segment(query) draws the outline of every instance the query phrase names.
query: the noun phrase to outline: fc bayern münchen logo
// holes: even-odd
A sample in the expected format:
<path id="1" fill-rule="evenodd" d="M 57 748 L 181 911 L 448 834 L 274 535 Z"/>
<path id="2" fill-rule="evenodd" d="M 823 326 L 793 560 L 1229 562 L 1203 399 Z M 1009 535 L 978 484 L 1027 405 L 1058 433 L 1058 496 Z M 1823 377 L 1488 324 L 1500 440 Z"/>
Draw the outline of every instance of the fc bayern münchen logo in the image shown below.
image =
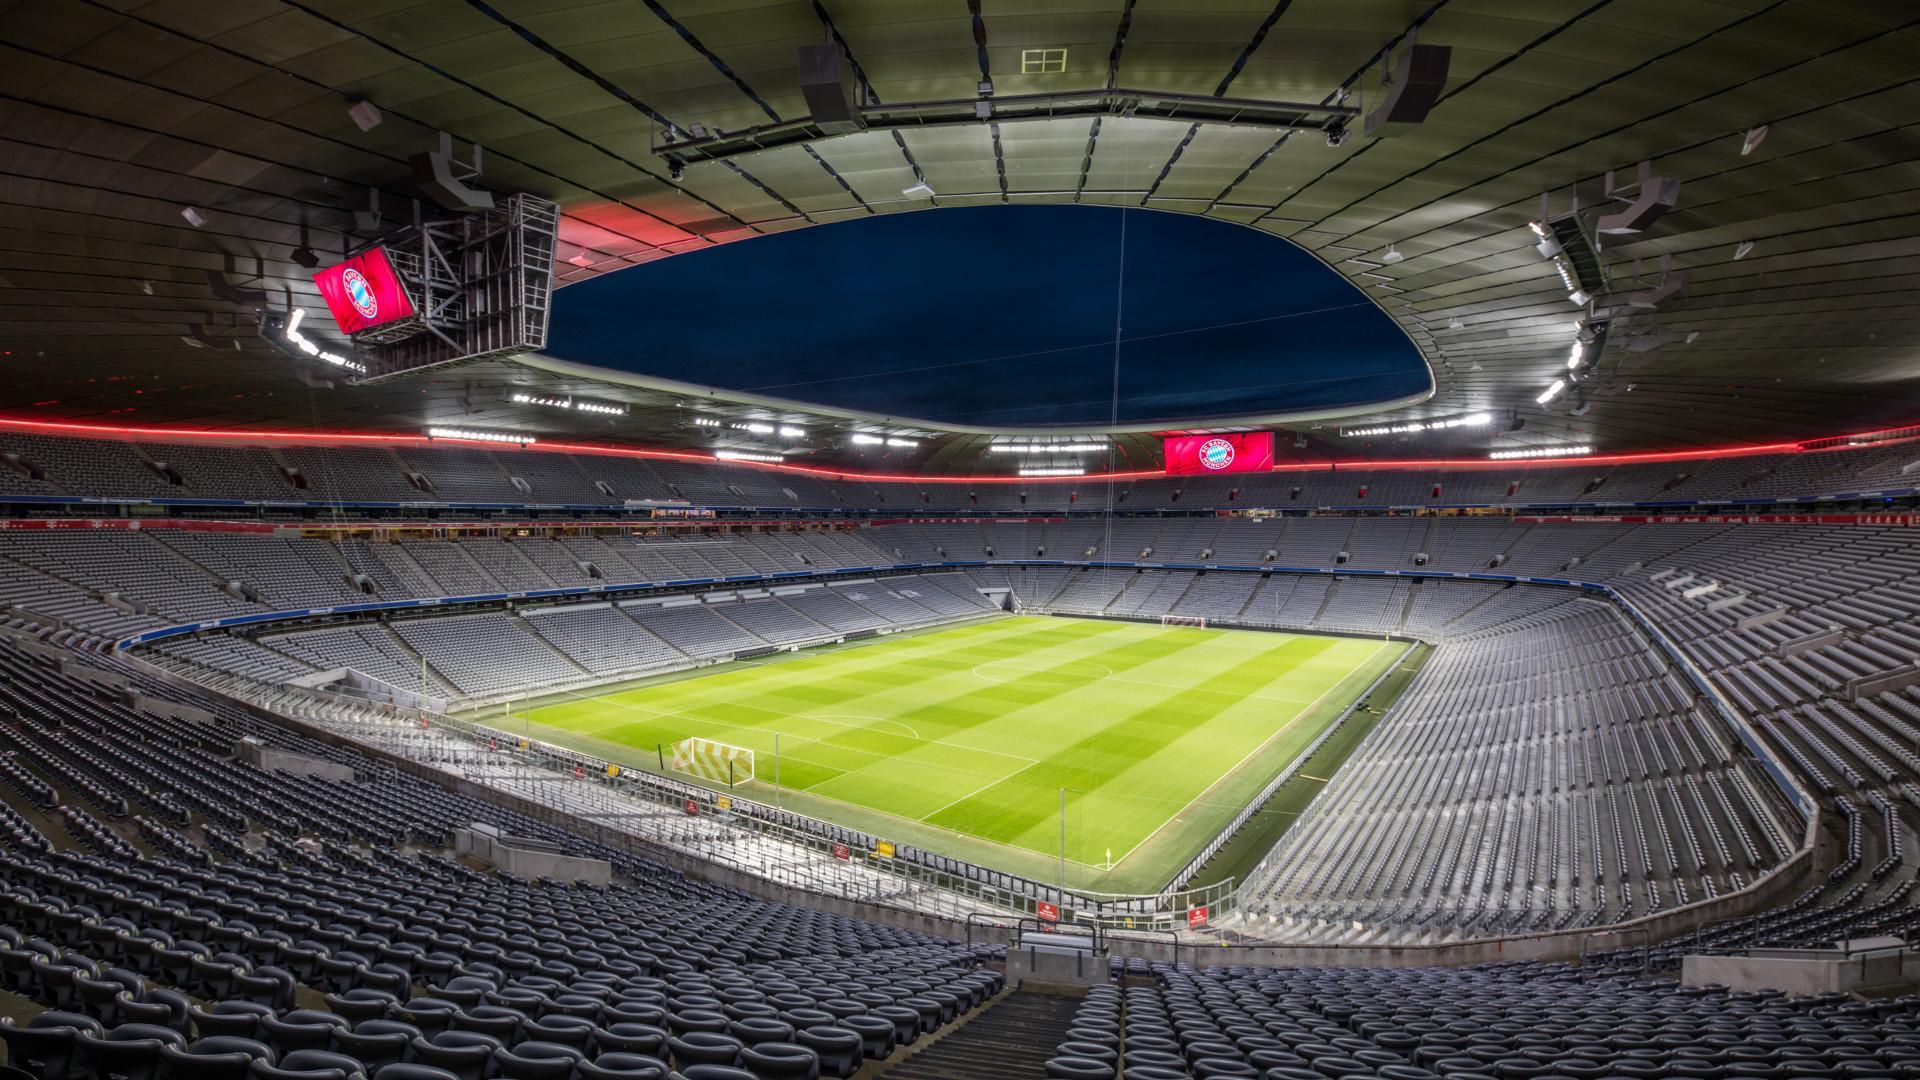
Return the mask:
<path id="1" fill-rule="evenodd" d="M 1217 471 L 1225 469 L 1231 465 L 1235 456 L 1235 449 L 1229 440 L 1222 438 L 1213 438 L 1202 444 L 1199 450 L 1199 461 L 1206 470 Z"/>
<path id="2" fill-rule="evenodd" d="M 378 310 L 377 300 L 368 282 L 358 270 L 350 268 L 343 272 L 342 281 L 347 297 L 354 308 L 363 318 L 372 319 L 376 317 Z"/>

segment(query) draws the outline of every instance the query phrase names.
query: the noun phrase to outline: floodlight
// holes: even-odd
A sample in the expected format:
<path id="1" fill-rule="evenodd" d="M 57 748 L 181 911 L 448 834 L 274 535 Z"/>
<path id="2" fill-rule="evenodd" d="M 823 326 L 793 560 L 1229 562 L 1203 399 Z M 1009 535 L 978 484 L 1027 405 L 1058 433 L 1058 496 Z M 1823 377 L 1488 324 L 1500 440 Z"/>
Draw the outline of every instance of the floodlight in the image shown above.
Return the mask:
<path id="1" fill-rule="evenodd" d="M 1494 451 L 1489 454 L 1490 460 L 1503 460 L 1553 458 L 1590 455 L 1594 448 L 1590 445 L 1582 444 L 1517 450 Z"/>
<path id="2" fill-rule="evenodd" d="M 531 444 L 537 441 L 534 436 L 518 433 L 446 427 L 430 427 L 427 432 L 429 439 L 444 439 L 521 444 Z"/>

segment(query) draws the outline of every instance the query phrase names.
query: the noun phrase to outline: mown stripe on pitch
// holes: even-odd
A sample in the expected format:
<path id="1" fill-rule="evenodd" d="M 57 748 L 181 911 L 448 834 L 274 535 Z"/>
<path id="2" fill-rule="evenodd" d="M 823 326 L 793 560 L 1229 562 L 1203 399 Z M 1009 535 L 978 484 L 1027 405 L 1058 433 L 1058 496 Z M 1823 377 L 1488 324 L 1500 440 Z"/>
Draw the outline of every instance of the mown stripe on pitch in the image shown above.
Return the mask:
<path id="1" fill-rule="evenodd" d="M 868 699 L 914 687 L 931 689 L 940 679 L 967 672 L 980 665 L 984 650 L 968 647 L 965 660 L 930 665 L 925 657 L 910 661 L 875 665 L 889 673 L 887 684 L 863 693 L 847 693 L 849 683 L 867 681 L 851 679 L 844 662 L 852 660 L 852 654 L 843 654 L 843 662 L 830 669 L 821 669 L 805 683 L 773 688 L 744 697 L 729 697 L 711 704 L 691 700 L 684 703 L 686 710 L 724 712 L 743 710 L 766 715 L 744 721 L 774 727 L 791 717 L 804 718 L 808 713 L 825 714 L 828 710 L 857 714 L 869 709 L 884 715 L 879 718 L 913 727 L 927 743 L 953 732 L 944 729 L 923 731 L 895 703 L 868 704 Z M 1030 644 L 1032 648 L 1014 648 L 1013 655 L 1030 656 L 1077 644 L 1073 641 L 1055 642 L 1046 637 L 1034 646 L 1034 632 L 1012 635 L 1007 641 Z M 858 730 L 872 732 L 893 743 L 895 753 L 902 747 L 896 740 L 907 737 L 869 724 Z M 858 735 L 850 729 L 846 735 Z"/>
<path id="2" fill-rule="evenodd" d="M 1137 764 L 1154 758 L 1177 740 L 1200 729 L 1233 704 L 1204 709 L 1207 715 L 1196 722 L 1196 699 L 1185 689 L 1169 692 L 1049 756 L 1041 767 L 1022 772 L 1015 785 L 1022 788 L 1036 787 L 1053 796 L 1062 787 L 1089 789 L 1086 794 L 1068 794 L 1069 807 L 1085 802 Z M 1002 808 L 984 820 L 971 816 L 968 805 L 994 794 L 994 787 L 942 812 L 929 822 L 963 830 L 1011 843 L 1057 816 L 1057 803 L 1045 798 L 1022 798 L 1009 805 L 993 799 Z M 1114 816 L 1130 820 L 1133 827 L 1124 832 L 1128 847 L 1179 807 L 1157 806 L 1150 822 L 1140 820 L 1141 810 L 1129 813 L 1114 805 L 1107 820 L 1118 849 L 1121 830 L 1112 827 Z M 1271 664 L 1271 654 L 1265 653 L 1245 659 L 1206 681 L 1236 683 Z M 1218 777 L 1218 772 L 1197 777 L 1187 768 L 1180 771 L 1180 789 L 1188 799 Z M 1214 758 L 1208 764 L 1209 770 L 1222 759 Z M 1276 725 L 1293 717 L 1276 718 Z M 1240 759 L 1232 755 L 1228 765 Z"/>
<path id="3" fill-rule="evenodd" d="M 1166 640 L 1158 636 L 1143 638 L 1098 654 L 1102 659 L 1081 656 L 1021 674 L 1018 678 L 1002 683 L 991 683 L 968 692 L 928 703 L 899 716 L 911 725 L 917 718 L 928 722 L 939 721 L 950 726 L 949 735 L 972 730 L 984 723 L 1002 718 L 1012 711 L 1031 708 L 1097 684 L 1100 677 L 1072 680 L 1071 671 L 1076 666 L 1098 664 L 1118 674 L 1130 667 L 1134 658 L 1154 659 L 1199 646 L 1206 639 L 1197 636 L 1192 642 L 1180 641 L 1170 650 Z M 1054 685 L 1037 685 L 1034 680 L 1050 676 L 1071 679 Z"/>
<path id="4" fill-rule="evenodd" d="M 947 635 L 942 634 L 900 643 L 907 655 L 898 655 L 888 649 L 885 661 L 862 655 L 865 650 L 820 654 L 813 662 L 782 665 L 786 670 L 767 691 L 754 690 L 753 697 L 784 693 L 811 700 L 816 705 L 842 705 L 865 694 L 847 694 L 847 684 L 872 684 L 879 693 L 924 680 L 927 671 L 955 672 L 968 670 L 982 662 L 977 659 L 950 659 L 948 655 L 960 648 L 945 642 L 938 651 L 931 646 Z M 1038 625 L 986 641 L 970 641 L 963 649 L 969 658 L 988 650 L 1044 649 L 1078 640 L 1062 620 L 1048 620 Z M 754 675 L 770 676 L 782 669 L 768 669 L 762 673 L 743 672 L 741 680 L 761 685 Z M 732 679 L 723 686 L 706 686 L 700 693 L 719 692 L 731 687 Z"/>
<path id="5" fill-rule="evenodd" d="M 677 738 L 710 733 L 718 725 L 740 732 L 733 740 L 769 750 L 772 728 L 818 728 L 805 714 L 858 709 L 866 695 L 828 694 L 815 705 L 782 701 L 786 688 L 741 698 L 729 695 L 730 683 L 763 681 L 780 669 L 741 669 L 705 680 L 670 685 L 669 691 L 685 686 L 686 692 L 649 695 L 643 708 L 676 715 L 638 719 L 606 730 L 603 737 L 620 733 L 634 737 L 654 725 L 670 726 Z M 924 711 L 920 720 L 930 728 L 919 741 L 871 725 L 857 728 L 835 727 L 826 735 L 792 733 L 814 747 L 810 754 L 830 760 L 841 771 L 852 773 L 883 765 L 897 757 L 928 748 L 949 751 L 949 767 L 962 778 L 983 775 L 961 766 L 954 758 L 978 761 L 988 753 L 961 747 L 943 747 L 936 741 L 952 728 L 934 731 Z M 1050 620 L 1038 627 L 1005 637 L 1010 655 L 1023 657 L 1080 644 L 1087 638 L 1128 628 L 1118 623 L 1087 624 Z M 809 676 L 808 684 L 845 687 L 845 665 L 857 659 L 858 653 L 821 654 L 816 674 Z M 978 667 L 986 650 L 969 647 L 969 661 L 947 665 L 949 674 Z M 926 664 L 922 660 L 880 665 L 903 673 Z M 888 692 L 928 681 L 923 679 L 903 679 L 887 687 Z M 885 719 L 913 724 L 894 708 L 884 707 Z M 1020 648 L 1037 638 L 1043 642 L 1037 648 Z M 1081 662 L 1078 658 L 1063 660 L 1061 667 Z"/>
<path id="6" fill-rule="evenodd" d="M 913 648 L 910 654 L 882 660 L 855 652 L 833 654 L 808 670 L 806 679 L 773 688 L 766 693 L 792 693 L 798 688 L 800 697 L 814 699 L 817 703 L 841 705 L 868 694 L 846 692 L 847 685 L 873 686 L 873 693 L 887 692 L 925 680 L 931 673 L 946 674 L 967 671 L 981 663 L 978 657 L 989 652 L 1006 652 L 1013 656 L 1026 651 L 1039 651 L 1077 642 L 1079 636 L 1057 632 L 1053 626 L 1044 625 L 984 641 L 969 641 L 964 647 L 944 643 L 940 650 Z M 928 639 L 930 644 L 941 636 L 935 634 Z"/>

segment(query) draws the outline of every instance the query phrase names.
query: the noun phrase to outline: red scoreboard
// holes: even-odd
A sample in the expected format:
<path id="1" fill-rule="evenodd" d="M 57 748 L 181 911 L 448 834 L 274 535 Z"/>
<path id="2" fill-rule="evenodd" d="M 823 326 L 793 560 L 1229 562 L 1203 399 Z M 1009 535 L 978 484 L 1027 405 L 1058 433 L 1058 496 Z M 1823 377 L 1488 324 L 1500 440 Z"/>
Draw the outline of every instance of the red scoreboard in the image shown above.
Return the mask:
<path id="1" fill-rule="evenodd" d="M 376 247 L 335 266 L 319 271 L 314 279 L 341 331 L 349 334 L 411 316 L 415 309 L 405 289 L 393 269 L 384 249 Z"/>
<path id="2" fill-rule="evenodd" d="M 1272 432 L 1231 433 L 1230 434 L 1169 436 L 1164 438 L 1165 471 L 1170 475 L 1205 475 L 1272 471 L 1274 464 Z"/>

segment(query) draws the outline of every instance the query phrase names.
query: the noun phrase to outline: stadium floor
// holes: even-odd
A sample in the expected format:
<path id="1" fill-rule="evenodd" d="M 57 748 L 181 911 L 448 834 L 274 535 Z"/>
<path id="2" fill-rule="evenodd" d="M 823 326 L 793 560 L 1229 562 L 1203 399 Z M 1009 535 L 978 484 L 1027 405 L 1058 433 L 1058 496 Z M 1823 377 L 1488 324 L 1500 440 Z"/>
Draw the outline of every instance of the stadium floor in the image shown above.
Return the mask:
<path id="1" fill-rule="evenodd" d="M 1051 881 L 1059 875 L 1062 788 L 1066 791 L 1066 846 L 1071 884 L 1115 892 L 1156 889 L 1401 653 L 1403 645 L 1376 640 L 1043 617 L 1012 617 L 733 664 L 559 702 L 538 703 L 522 718 L 550 730 L 541 736 L 645 768 L 680 739 L 697 736 L 753 749 L 758 777 L 741 793 L 928 849 Z"/>

